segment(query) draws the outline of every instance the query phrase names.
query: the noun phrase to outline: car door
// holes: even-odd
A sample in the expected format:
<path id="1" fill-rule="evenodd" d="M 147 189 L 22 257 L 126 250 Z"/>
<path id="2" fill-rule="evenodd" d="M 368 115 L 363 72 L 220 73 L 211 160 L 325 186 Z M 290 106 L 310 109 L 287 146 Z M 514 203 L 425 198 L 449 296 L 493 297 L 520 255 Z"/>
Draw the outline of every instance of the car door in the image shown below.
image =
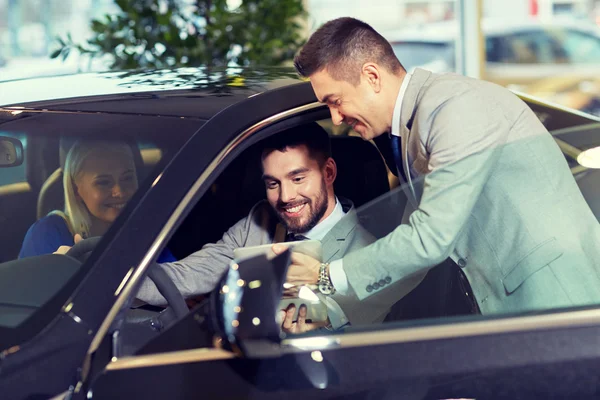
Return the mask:
<path id="1" fill-rule="evenodd" d="M 104 366 L 99 365 L 89 373 L 76 398 L 128 398 L 133 395 L 178 398 L 253 398 L 451 398 L 455 397 L 512 398 L 553 394 L 581 398 L 596 396 L 599 379 L 595 371 L 600 361 L 600 348 L 597 344 L 600 331 L 600 310 L 595 306 L 541 311 L 522 314 L 439 316 L 435 318 L 398 321 L 380 325 L 352 327 L 343 331 L 320 331 L 298 336 L 287 336 L 278 341 L 265 342 L 266 337 L 251 338 L 241 351 L 218 342 L 240 340 L 235 337 L 221 336 L 215 343 L 215 309 L 203 303 L 185 318 L 159 336 L 149 346 L 131 354 L 118 355 Z M 169 181 L 176 178 L 179 167 L 192 160 L 200 146 L 210 155 L 197 163 L 195 181 L 186 194 L 169 203 L 174 211 L 159 229 L 152 227 L 151 236 L 135 247 L 140 251 L 146 246 L 146 261 L 152 259 L 201 197 L 210 189 L 220 173 L 243 151 L 260 139 L 290 125 L 326 117 L 328 111 L 316 101 L 308 83 L 260 94 L 229 108 L 209 121 L 165 171 L 156 186 L 169 187 Z M 140 283 L 147 264 L 141 264 L 131 279 L 125 283 L 109 316 L 114 316 L 118 307 L 134 295 L 136 285 Z M 151 211 L 158 192 L 150 191 L 138 210 L 141 214 Z M 107 319 L 96 335 L 96 342 L 115 339 L 107 336 Z M 217 143 L 208 141 L 216 131 L 225 136 L 224 141 Z M 396 194 L 403 196 L 402 187 Z"/>

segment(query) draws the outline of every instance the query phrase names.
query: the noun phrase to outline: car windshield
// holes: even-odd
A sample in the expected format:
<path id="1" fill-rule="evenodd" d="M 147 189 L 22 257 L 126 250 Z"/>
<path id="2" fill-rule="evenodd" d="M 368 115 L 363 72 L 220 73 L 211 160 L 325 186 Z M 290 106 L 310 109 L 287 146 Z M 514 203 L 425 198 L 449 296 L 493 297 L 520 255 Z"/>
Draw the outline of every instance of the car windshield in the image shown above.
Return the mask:
<path id="1" fill-rule="evenodd" d="M 112 230 L 136 203 L 141 191 L 146 191 L 168 161 L 197 127 L 198 121 L 192 123 L 179 135 L 164 135 L 166 125 L 177 130 L 179 118 L 166 118 L 171 121 L 157 122 L 155 117 L 134 116 L 94 113 L 43 112 L 0 107 L 0 151 L 4 154 L 0 163 L 0 234 L 2 243 L 0 256 L 0 327 L 16 328 L 40 310 L 64 288 L 78 274 L 94 246 L 94 239 L 111 234 Z M 161 255 L 161 261 L 173 261 L 168 248 Z M 52 318 L 58 310 L 45 309 L 45 317 Z M 55 257 L 53 253 L 64 254 L 68 252 L 72 257 Z M 70 293 L 63 293 L 64 301 Z"/>

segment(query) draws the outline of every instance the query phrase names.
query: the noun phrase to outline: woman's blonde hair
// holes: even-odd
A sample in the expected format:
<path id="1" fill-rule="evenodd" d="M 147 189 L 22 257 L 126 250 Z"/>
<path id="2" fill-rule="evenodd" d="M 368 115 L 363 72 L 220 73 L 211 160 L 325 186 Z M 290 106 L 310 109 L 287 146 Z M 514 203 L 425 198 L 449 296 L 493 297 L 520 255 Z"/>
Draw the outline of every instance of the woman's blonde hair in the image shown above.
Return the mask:
<path id="1" fill-rule="evenodd" d="M 81 140 L 74 143 L 67 154 L 63 174 L 63 184 L 65 204 L 64 213 L 60 212 L 53 212 L 64 217 L 72 234 L 79 234 L 84 238 L 89 237 L 91 227 L 92 217 L 87 207 L 81 198 L 77 194 L 75 190 L 76 186 L 75 182 L 83 167 L 85 161 L 91 154 L 110 154 L 119 153 L 133 160 L 133 155 L 131 147 L 124 142 L 112 141 L 86 140 Z"/>

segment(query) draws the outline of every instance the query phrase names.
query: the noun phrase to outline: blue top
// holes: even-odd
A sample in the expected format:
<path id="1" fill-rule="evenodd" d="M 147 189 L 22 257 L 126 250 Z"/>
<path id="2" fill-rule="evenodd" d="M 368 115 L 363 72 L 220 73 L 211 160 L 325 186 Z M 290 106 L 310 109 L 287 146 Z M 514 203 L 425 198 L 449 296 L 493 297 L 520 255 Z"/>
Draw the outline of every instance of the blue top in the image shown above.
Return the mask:
<path id="1" fill-rule="evenodd" d="M 19 256 L 21 258 L 53 253 L 61 246 L 74 246 L 74 237 L 69 230 L 66 222 L 61 215 L 51 214 L 37 221 L 31 226 L 26 234 Z M 159 263 L 176 261 L 176 259 L 166 247 L 157 259 Z"/>

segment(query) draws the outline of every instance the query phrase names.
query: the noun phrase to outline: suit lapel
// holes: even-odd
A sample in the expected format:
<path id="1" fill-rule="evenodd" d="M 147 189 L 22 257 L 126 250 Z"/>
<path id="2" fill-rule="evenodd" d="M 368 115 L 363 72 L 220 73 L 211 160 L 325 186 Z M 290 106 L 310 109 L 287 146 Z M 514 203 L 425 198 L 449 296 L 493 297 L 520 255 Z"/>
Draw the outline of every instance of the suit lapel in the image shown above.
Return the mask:
<path id="1" fill-rule="evenodd" d="M 323 262 L 330 262 L 336 254 L 345 249 L 347 245 L 346 240 L 348 236 L 355 228 L 358 221 L 357 218 L 355 209 L 352 203 L 348 200 L 340 198 L 339 199 L 346 213 L 342 219 L 328 232 L 322 240 Z"/>
<path id="2" fill-rule="evenodd" d="M 431 74 L 431 72 L 417 68 L 413 73 L 409 82 L 402 102 L 400 120 L 400 130 L 402 150 L 402 166 L 404 170 L 410 192 L 409 199 L 412 199 L 413 205 L 416 206 L 417 197 L 410 173 L 409 156 L 408 154 L 409 142 L 414 115 L 416 111 L 416 107 L 422 87 L 429 78 Z"/>

